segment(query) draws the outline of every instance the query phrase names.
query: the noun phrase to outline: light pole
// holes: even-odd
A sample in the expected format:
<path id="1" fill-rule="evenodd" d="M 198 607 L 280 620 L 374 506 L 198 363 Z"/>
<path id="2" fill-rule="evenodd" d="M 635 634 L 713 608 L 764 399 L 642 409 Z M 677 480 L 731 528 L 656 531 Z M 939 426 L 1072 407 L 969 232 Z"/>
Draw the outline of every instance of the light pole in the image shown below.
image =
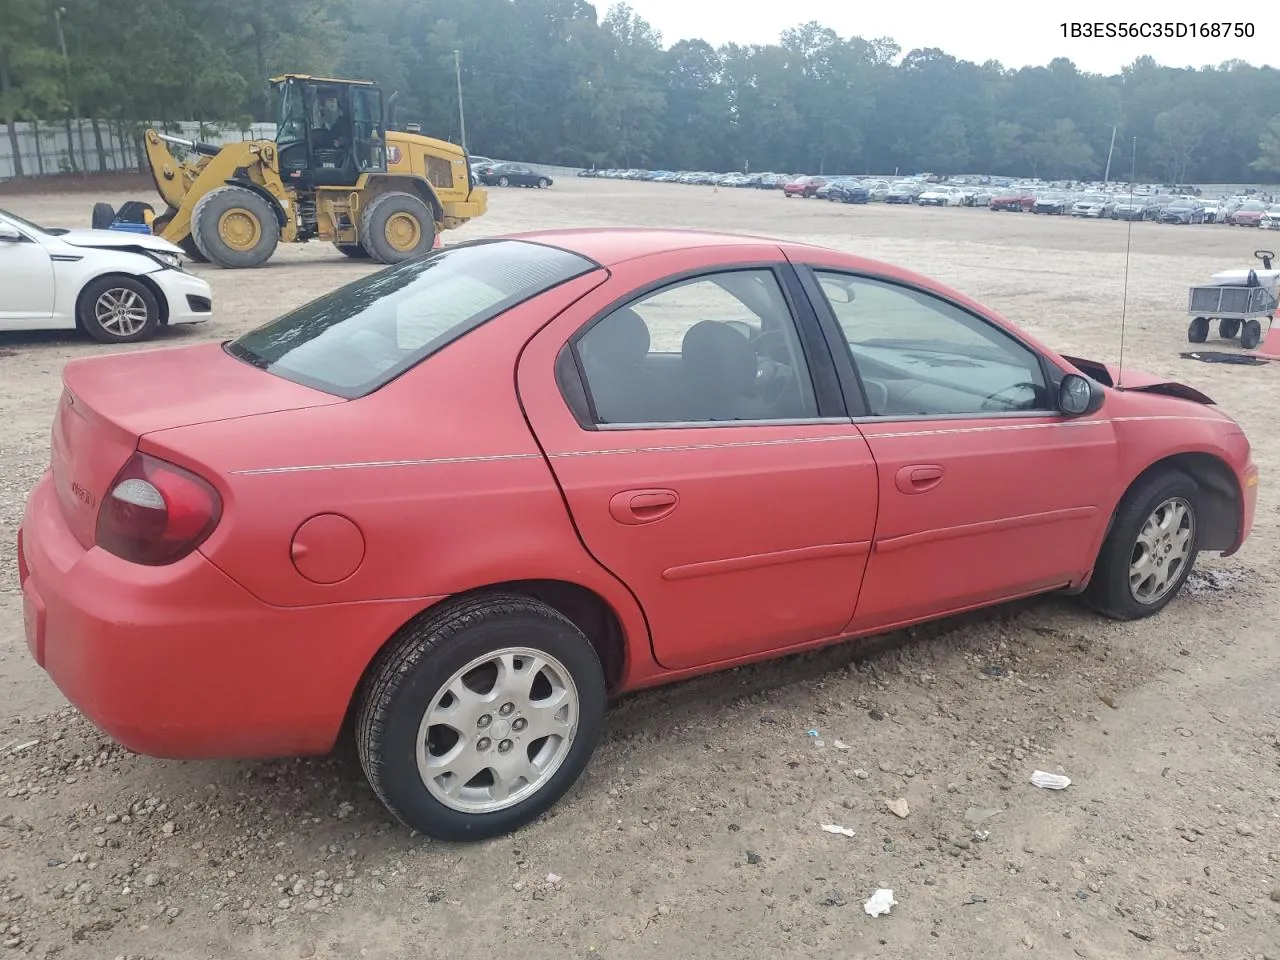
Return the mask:
<path id="1" fill-rule="evenodd" d="M 460 67 L 460 52 L 455 49 L 454 54 L 459 116 L 461 145 L 465 154 L 467 150 L 466 143 L 465 120 L 463 105 L 463 100 Z"/>
<path id="2" fill-rule="evenodd" d="M 80 124 L 78 97 L 72 75 L 70 61 L 62 25 L 62 16 L 66 11 L 66 7 L 54 6 L 53 11 L 55 29 L 63 62 L 68 94 L 71 108 L 71 114 L 75 116 L 80 140 L 81 159 L 86 155 L 83 130 Z M 68 147 L 68 158 L 73 170 L 80 169 L 75 157 L 75 148 L 71 132 L 71 115 L 68 115 L 66 124 Z"/>

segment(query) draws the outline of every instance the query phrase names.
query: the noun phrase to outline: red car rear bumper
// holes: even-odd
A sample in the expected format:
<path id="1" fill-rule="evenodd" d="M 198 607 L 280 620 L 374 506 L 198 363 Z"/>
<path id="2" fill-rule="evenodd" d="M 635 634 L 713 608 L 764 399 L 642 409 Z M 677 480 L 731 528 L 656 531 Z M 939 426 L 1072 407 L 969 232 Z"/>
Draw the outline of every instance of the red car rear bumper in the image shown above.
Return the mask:
<path id="1" fill-rule="evenodd" d="M 105 733 L 135 752 L 169 758 L 300 756 L 327 752 L 335 741 L 359 678 L 377 649 L 403 622 L 431 601 L 417 600 L 286 608 L 267 605 L 238 585 L 198 552 L 168 566 L 149 567 L 128 563 L 98 548 L 84 549 L 64 523 L 49 475 L 32 491 L 19 533 L 19 567 L 28 647 L 69 701 Z"/>

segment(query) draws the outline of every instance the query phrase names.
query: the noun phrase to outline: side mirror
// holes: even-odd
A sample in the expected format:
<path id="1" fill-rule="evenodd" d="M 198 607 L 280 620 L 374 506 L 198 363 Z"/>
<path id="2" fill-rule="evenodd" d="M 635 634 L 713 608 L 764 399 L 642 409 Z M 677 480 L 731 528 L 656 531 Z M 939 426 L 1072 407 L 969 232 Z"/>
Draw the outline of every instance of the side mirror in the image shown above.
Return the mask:
<path id="1" fill-rule="evenodd" d="M 0 242 L 22 242 L 23 236 L 17 229 L 5 224 L 0 224 Z"/>
<path id="2" fill-rule="evenodd" d="M 1100 387 L 1088 378 L 1078 374 L 1069 373 L 1064 376 L 1059 386 L 1058 397 L 1058 406 L 1060 411 L 1069 416 L 1083 416 L 1097 411 L 1102 405 L 1105 395 Z"/>

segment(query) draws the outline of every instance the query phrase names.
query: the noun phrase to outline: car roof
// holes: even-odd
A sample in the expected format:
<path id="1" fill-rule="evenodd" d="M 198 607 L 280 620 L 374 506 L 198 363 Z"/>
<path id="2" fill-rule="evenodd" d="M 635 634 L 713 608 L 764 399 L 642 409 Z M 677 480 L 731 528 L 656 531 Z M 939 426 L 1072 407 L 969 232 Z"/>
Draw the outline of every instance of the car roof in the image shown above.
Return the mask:
<path id="1" fill-rule="evenodd" d="M 726 246 L 782 245 L 783 241 L 775 238 L 689 229 L 626 227 L 602 227 L 598 228 L 569 228 L 535 231 L 508 235 L 508 239 L 516 239 L 545 244 L 578 254 L 606 267 L 636 258 L 664 252 Z"/>
<path id="2" fill-rule="evenodd" d="M 543 244 L 582 256 L 605 268 L 630 260 L 662 253 L 703 248 L 766 246 L 776 247 L 784 258 L 803 258 L 805 251 L 816 251 L 823 261 L 843 264 L 846 268 L 912 284 L 945 297 L 964 307 L 1008 323 L 998 311 L 929 275 L 890 263 L 825 246 L 770 237 L 692 229 L 632 227 L 598 227 L 594 228 L 565 228 L 506 234 L 493 239 L 516 240 Z M 1024 329 L 1019 329 L 1020 336 L 1034 346 L 1052 354 L 1052 350 Z"/>

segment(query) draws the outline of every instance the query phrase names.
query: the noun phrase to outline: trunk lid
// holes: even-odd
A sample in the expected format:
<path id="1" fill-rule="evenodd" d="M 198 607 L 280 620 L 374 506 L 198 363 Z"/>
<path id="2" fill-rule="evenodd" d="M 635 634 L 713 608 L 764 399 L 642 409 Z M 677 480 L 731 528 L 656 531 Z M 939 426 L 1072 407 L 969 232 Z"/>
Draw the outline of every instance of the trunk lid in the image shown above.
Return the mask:
<path id="1" fill-rule="evenodd" d="M 176 427 L 347 401 L 256 369 L 227 355 L 218 343 L 134 352 L 69 361 L 63 371 L 64 389 L 54 417 L 51 440 L 51 471 L 64 518 L 75 537 L 86 549 L 94 544 L 98 508 L 110 485 L 145 434 Z"/>

